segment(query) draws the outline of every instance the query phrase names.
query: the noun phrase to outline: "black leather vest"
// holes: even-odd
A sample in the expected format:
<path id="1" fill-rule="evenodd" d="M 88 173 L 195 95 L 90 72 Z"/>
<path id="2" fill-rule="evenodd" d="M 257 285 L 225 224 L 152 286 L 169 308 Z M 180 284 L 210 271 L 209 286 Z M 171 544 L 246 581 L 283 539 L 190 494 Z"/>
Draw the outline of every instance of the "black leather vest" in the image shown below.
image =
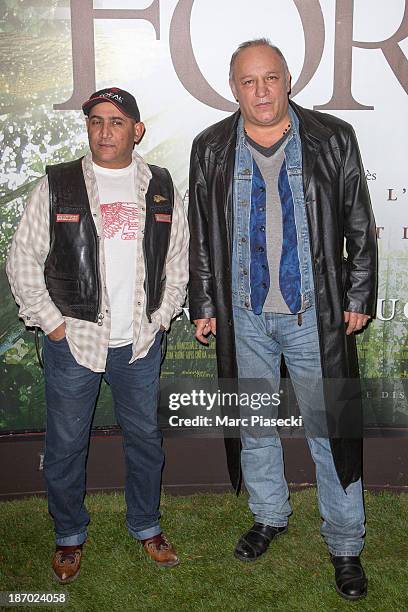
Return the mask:
<path id="1" fill-rule="evenodd" d="M 44 272 L 46 285 L 52 300 L 64 316 L 100 323 L 103 316 L 101 312 L 101 300 L 102 294 L 99 267 L 99 240 L 91 211 L 82 170 L 82 158 L 74 161 L 47 167 L 50 199 L 50 249 L 45 263 Z M 152 313 L 160 307 L 165 289 L 165 263 L 170 238 L 174 200 L 173 182 L 167 169 L 149 164 L 152 175 L 146 195 L 146 217 L 143 242 L 146 274 L 144 288 L 146 295 L 146 313 L 149 319 Z"/>

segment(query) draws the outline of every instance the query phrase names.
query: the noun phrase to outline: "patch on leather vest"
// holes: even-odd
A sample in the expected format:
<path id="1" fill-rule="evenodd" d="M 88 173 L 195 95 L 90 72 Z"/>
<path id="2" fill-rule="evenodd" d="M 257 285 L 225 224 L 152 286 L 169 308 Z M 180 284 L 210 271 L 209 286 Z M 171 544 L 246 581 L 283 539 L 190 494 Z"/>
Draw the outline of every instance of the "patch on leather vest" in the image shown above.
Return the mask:
<path id="1" fill-rule="evenodd" d="M 78 223 L 80 219 L 80 215 L 78 214 L 56 214 L 56 222 L 73 222 Z"/>
<path id="2" fill-rule="evenodd" d="M 156 222 L 164 222 L 171 223 L 171 214 L 160 213 L 156 213 L 154 214 Z"/>
<path id="3" fill-rule="evenodd" d="M 157 194 L 153 196 L 153 201 L 156 203 L 167 202 L 168 200 L 166 198 L 159 194 Z"/>

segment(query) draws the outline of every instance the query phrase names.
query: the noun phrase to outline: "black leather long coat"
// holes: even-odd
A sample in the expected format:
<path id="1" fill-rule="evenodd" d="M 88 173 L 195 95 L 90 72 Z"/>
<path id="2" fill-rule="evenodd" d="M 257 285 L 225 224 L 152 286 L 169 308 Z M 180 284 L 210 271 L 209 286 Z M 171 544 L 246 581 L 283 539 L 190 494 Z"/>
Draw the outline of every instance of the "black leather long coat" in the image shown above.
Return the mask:
<path id="1" fill-rule="evenodd" d="M 290 102 L 299 119 L 302 145 L 304 194 L 310 237 L 323 377 L 331 379 L 359 377 L 354 335 L 346 336 L 343 310 L 375 315 L 377 254 L 376 247 L 376 231 L 364 172 L 355 135 L 352 127 L 341 119 L 322 113 L 305 109 Z M 231 297 L 232 215 L 233 178 L 238 112 L 208 128 L 196 137 L 192 145 L 189 194 L 190 252 L 190 271 L 189 302 L 191 319 L 217 317 L 216 351 L 219 378 L 232 378 L 237 377 Z M 331 445 L 337 473 L 344 488 L 361 477 L 362 444 L 359 438 L 332 438 Z M 238 490 L 240 485 L 240 443 L 238 439 L 225 439 L 231 483 Z M 349 409 L 361 411 L 361 402 L 354 399 Z M 347 252 L 347 262 L 344 258 L 344 245 Z"/>

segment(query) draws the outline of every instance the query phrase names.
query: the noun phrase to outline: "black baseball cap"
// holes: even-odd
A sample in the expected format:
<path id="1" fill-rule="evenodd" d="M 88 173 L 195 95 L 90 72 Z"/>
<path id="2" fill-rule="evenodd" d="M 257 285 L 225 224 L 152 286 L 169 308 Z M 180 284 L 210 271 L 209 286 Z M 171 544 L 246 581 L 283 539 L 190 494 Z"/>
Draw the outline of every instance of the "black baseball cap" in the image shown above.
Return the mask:
<path id="1" fill-rule="evenodd" d="M 126 91 L 116 87 L 110 87 L 98 91 L 92 94 L 89 99 L 82 105 L 82 109 L 85 115 L 89 117 L 90 110 L 96 105 L 103 102 L 110 102 L 119 109 L 122 113 L 138 122 L 140 121 L 140 113 L 135 99 L 133 95 Z"/>

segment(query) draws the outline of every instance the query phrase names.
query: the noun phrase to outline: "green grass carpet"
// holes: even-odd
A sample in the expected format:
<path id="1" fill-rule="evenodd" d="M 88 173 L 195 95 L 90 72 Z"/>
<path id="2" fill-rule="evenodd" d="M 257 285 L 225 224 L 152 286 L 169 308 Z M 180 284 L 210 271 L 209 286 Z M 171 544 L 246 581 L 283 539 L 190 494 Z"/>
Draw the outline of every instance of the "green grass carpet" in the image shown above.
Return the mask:
<path id="1" fill-rule="evenodd" d="M 369 595 L 359 602 L 346 602 L 335 593 L 332 567 L 324 544 L 319 534 L 320 521 L 314 488 L 292 494 L 293 515 L 286 535 L 273 542 L 267 554 L 256 563 L 244 564 L 233 557 L 232 552 L 237 539 L 251 525 L 251 517 L 247 508 L 245 494 L 237 498 L 232 494 L 197 495 L 186 497 L 162 496 L 162 527 L 177 549 L 182 562 L 177 568 L 160 569 L 146 557 L 140 545 L 129 536 L 124 525 L 125 502 L 122 494 L 90 495 L 86 498 L 91 517 L 88 541 L 85 545 L 80 578 L 70 585 L 61 586 L 51 577 L 50 562 L 54 544 L 52 524 L 47 512 L 46 499 L 38 498 L 0 503 L 0 590 L 54 592 L 63 591 L 69 593 L 69 602 L 64 606 L 48 608 L 69 611 L 125 612 L 130 611 L 232 611 L 261 612 L 266 611 L 305 612 L 350 610 L 388 612 L 408 612 L 408 495 L 366 494 L 367 534 L 365 550 L 362 557 L 369 580 Z"/>

